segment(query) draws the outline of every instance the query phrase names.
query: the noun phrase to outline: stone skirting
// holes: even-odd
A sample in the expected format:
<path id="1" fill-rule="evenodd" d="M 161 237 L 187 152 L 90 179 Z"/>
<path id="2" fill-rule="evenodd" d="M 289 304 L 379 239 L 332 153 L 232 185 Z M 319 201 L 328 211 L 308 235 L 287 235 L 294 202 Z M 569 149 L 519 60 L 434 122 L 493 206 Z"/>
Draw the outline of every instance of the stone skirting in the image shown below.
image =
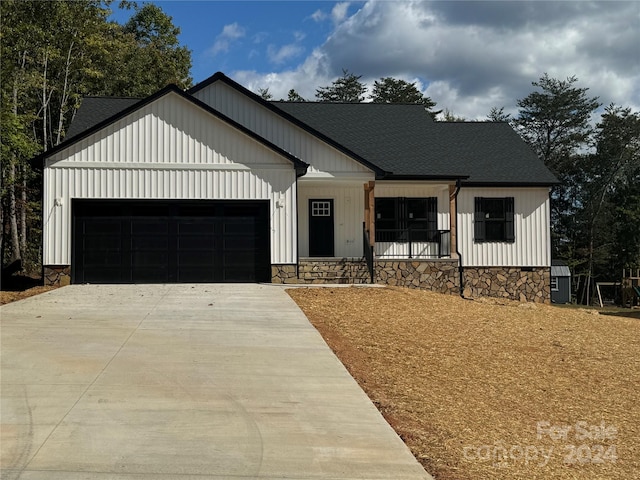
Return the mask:
<path id="1" fill-rule="evenodd" d="M 298 283 L 297 269 L 297 265 L 287 264 L 271 264 L 271 279 L 272 283 L 284 283 L 289 284 L 294 283 Z"/>
<path id="2" fill-rule="evenodd" d="M 375 273 L 376 283 L 387 284 L 385 285 L 425 289 L 441 293 L 454 294 L 459 294 L 458 270 L 458 261 L 449 259 L 441 260 L 375 260 Z"/>
<path id="3" fill-rule="evenodd" d="M 465 298 L 484 297 L 499 297 L 524 302 L 550 303 L 550 268 L 540 267 L 464 267 L 464 294 Z M 400 260 L 385 260 L 377 259 L 375 263 L 375 283 L 387 285 L 430 290 L 441 293 L 458 295 L 460 291 L 458 265 L 458 261 L 453 259 L 423 260 L 410 259 Z M 301 260 L 299 265 L 272 265 L 272 283 L 305 284 L 342 283 L 363 284 L 371 282 L 364 259 L 333 259 Z"/>
<path id="4" fill-rule="evenodd" d="M 296 283 L 303 284 L 348 283 L 355 284 L 370 283 L 370 279 L 365 260 L 360 259 L 340 258 L 330 259 L 308 259 L 300 260 L 299 265 L 282 265 L 276 264 L 272 265 L 272 283 L 285 283 L 289 284 Z"/>
<path id="5" fill-rule="evenodd" d="M 525 302 L 550 303 L 551 296 L 550 287 L 550 267 L 464 267 L 464 296 L 469 298 L 478 297 L 498 297 Z"/>
<path id="6" fill-rule="evenodd" d="M 44 285 L 63 286 L 69 285 L 71 282 L 71 266 L 43 266 Z"/>

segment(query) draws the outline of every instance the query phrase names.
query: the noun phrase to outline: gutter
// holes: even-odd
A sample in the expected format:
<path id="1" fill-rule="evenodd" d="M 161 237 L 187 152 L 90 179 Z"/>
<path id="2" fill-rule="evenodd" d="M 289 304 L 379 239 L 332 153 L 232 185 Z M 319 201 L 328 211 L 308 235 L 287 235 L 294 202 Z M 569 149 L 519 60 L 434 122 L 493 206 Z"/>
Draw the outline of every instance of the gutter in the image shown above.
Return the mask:
<path id="1" fill-rule="evenodd" d="M 459 294 L 461 298 L 465 299 L 464 294 L 464 269 L 462 259 L 462 255 L 459 249 L 458 215 L 458 195 L 461 188 L 461 181 L 459 178 L 456 182 L 456 188 L 453 195 L 456 214 L 456 225 L 455 248 L 458 259 L 459 286 Z"/>

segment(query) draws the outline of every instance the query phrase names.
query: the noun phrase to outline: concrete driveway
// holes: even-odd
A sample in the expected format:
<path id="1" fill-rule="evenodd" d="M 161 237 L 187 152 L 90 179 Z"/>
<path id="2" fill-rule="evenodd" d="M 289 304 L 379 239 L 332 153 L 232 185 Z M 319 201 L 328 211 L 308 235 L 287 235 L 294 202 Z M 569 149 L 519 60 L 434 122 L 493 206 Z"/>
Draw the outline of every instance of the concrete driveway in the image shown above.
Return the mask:
<path id="1" fill-rule="evenodd" d="M 210 285 L 70 286 L 1 307 L 1 478 L 31 480 L 128 479 L 288 478 L 297 479 L 431 479 L 281 287 L 266 285 Z"/>

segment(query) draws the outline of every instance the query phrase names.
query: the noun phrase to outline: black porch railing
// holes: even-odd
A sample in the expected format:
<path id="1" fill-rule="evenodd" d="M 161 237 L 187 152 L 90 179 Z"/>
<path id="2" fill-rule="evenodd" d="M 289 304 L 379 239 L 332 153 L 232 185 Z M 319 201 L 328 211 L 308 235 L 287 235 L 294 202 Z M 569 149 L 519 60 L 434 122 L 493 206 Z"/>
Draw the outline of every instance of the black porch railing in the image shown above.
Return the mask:
<path id="1" fill-rule="evenodd" d="M 387 258 L 397 257 L 404 258 L 442 258 L 450 256 L 450 230 L 436 230 L 413 228 L 409 227 L 404 229 L 376 229 L 376 234 L 375 253 L 376 257 Z"/>
<path id="2" fill-rule="evenodd" d="M 370 278 L 372 284 L 375 283 L 374 276 L 374 254 L 373 249 L 370 243 L 369 231 L 367 231 L 365 222 L 363 222 L 363 250 Z"/>

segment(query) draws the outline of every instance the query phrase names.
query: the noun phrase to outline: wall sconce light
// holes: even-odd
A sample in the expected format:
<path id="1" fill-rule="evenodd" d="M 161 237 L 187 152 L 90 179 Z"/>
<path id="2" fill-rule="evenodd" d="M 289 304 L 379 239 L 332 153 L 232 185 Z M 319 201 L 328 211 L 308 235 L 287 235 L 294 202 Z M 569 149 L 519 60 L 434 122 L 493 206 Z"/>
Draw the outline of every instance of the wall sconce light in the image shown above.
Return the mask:
<path id="1" fill-rule="evenodd" d="M 58 207 L 62 206 L 63 202 L 62 203 L 62 198 L 55 198 L 54 201 L 54 206 L 57 207 Z"/>

